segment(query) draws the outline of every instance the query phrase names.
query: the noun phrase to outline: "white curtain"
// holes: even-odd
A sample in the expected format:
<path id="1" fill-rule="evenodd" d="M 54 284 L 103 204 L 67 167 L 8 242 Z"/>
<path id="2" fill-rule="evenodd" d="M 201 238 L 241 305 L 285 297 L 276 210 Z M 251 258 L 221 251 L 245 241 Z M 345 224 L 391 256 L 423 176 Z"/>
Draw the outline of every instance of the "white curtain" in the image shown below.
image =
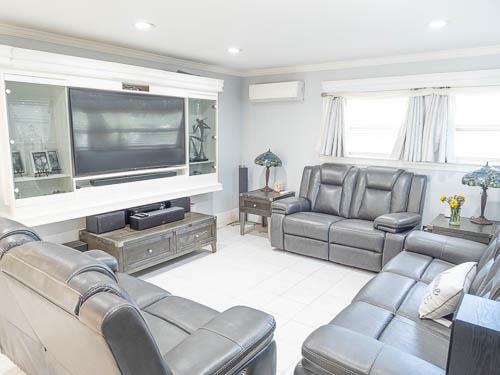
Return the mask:
<path id="1" fill-rule="evenodd" d="M 453 158 L 452 141 L 451 137 L 453 133 L 452 128 L 453 124 L 450 114 L 450 96 L 446 94 L 433 93 L 426 95 L 421 95 L 410 97 L 406 116 L 401 128 L 392 153 L 392 157 L 401 160 L 419 162 L 450 162 Z"/>
<path id="2" fill-rule="evenodd" d="M 318 146 L 318 150 L 321 155 L 340 157 L 345 156 L 345 99 L 341 97 L 326 96 L 323 101 L 323 121 Z"/>

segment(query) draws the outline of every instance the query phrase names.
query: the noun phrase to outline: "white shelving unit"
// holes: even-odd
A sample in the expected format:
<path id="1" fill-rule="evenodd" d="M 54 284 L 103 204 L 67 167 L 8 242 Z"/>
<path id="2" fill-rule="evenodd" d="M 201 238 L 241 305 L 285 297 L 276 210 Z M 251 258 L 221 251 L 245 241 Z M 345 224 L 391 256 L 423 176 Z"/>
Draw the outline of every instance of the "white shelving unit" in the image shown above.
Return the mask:
<path id="1" fill-rule="evenodd" d="M 23 49 L 0 45 L 0 214 L 22 222 L 27 225 L 40 225 L 162 200 L 207 193 L 223 189 L 216 170 L 218 153 L 217 130 L 217 106 L 218 94 L 223 90 L 223 81 L 214 79 L 76 57 Z M 95 176 L 75 177 L 73 170 L 72 150 L 69 121 L 67 89 L 71 87 L 127 92 L 124 83 L 145 86 L 150 89 L 142 95 L 156 95 L 180 97 L 185 99 L 186 139 L 186 163 L 175 167 L 107 174 Z M 195 117 L 204 119 L 210 127 L 205 144 L 208 161 L 190 162 L 190 134 Z M 57 150 L 61 172 L 35 177 L 31 159 L 33 151 Z M 96 179 L 167 171 L 176 172 L 176 176 L 102 186 L 93 186 L 85 181 Z M 14 177 L 11 151 L 21 153 L 25 169 L 23 175 Z M 38 126 L 43 137 L 26 136 L 27 130 L 31 131 Z M 13 109 L 19 109 L 20 117 L 12 117 Z"/>
<path id="2" fill-rule="evenodd" d="M 33 182 L 45 180 L 50 180 L 54 179 L 67 178 L 71 177 L 70 175 L 66 174 L 48 174 L 50 175 L 37 177 L 33 176 L 22 176 L 14 177 L 14 183 Z"/>

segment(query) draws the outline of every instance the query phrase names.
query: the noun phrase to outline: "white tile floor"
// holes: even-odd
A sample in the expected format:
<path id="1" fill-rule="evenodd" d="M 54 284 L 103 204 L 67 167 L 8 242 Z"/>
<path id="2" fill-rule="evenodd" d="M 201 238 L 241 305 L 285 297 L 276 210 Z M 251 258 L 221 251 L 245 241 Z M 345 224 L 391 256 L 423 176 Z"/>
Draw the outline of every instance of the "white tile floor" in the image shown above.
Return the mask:
<path id="1" fill-rule="evenodd" d="M 170 292 L 200 302 L 218 310 L 224 310 L 235 305 L 245 305 L 260 309 L 275 316 L 277 323 L 275 336 L 278 350 L 278 374 L 291 374 L 300 357 L 301 344 L 310 332 L 319 326 L 328 322 L 342 309 L 346 306 L 361 287 L 375 275 L 373 273 L 272 249 L 266 237 L 250 233 L 244 236 L 239 236 L 239 227 L 226 227 L 218 231 L 218 252 L 214 254 L 207 252 L 202 252 L 156 269 L 140 276 L 144 279 L 166 289 Z M 22 374 L 6 358 L 0 355 L 0 375 L 15 375 Z"/>

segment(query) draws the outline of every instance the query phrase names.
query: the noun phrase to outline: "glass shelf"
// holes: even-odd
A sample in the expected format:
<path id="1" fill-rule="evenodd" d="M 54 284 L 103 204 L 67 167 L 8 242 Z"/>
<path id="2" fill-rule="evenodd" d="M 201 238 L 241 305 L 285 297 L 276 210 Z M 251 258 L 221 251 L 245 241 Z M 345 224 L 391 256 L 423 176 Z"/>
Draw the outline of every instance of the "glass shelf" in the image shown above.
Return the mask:
<path id="1" fill-rule="evenodd" d="M 215 173 L 217 164 L 216 157 L 216 100 L 198 99 L 190 98 L 188 103 L 189 112 L 188 116 L 189 138 L 189 175 L 197 175 Z"/>
<path id="2" fill-rule="evenodd" d="M 9 137 L 12 165 L 14 188 L 14 192 L 16 199 L 69 192 L 73 191 L 72 171 L 66 87 L 6 81 L 6 85 Z"/>

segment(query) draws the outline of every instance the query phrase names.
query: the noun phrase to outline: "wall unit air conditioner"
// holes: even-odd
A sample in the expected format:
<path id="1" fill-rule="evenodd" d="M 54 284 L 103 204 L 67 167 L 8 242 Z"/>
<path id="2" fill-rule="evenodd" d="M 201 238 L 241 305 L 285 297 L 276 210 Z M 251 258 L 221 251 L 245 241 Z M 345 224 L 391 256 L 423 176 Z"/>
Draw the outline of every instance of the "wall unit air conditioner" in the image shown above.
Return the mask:
<path id="1" fill-rule="evenodd" d="M 291 81 L 289 82 L 284 82 L 260 84 L 249 84 L 249 97 L 250 101 L 255 102 L 284 101 L 302 101 L 304 96 L 304 81 Z"/>

